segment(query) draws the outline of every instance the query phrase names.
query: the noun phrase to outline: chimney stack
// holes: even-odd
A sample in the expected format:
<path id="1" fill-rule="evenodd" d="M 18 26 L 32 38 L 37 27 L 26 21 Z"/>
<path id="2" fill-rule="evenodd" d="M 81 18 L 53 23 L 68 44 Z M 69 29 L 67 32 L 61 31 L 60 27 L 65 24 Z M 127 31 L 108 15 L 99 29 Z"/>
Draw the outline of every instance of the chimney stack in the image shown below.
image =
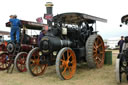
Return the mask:
<path id="1" fill-rule="evenodd" d="M 53 6 L 52 2 L 48 2 L 45 4 L 46 8 L 47 14 L 53 16 L 52 10 L 52 6 Z M 47 20 L 47 23 L 50 28 L 52 26 L 52 22 L 49 20 Z"/>

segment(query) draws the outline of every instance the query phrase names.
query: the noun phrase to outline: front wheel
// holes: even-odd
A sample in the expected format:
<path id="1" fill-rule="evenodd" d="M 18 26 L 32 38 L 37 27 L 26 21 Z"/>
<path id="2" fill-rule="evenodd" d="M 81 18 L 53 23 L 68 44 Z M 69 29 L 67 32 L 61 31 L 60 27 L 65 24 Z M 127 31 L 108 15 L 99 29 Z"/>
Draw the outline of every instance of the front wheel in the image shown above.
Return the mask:
<path id="1" fill-rule="evenodd" d="M 29 53 L 27 57 L 26 64 L 26 65 L 28 72 L 34 76 L 38 76 L 43 74 L 45 71 L 48 65 L 48 64 L 42 62 L 45 62 L 46 58 L 45 60 L 45 56 L 40 56 L 39 53 L 39 48 L 37 47 L 33 49 L 29 52 Z"/>
<path id="2" fill-rule="evenodd" d="M 19 72 L 26 72 L 27 71 L 26 66 L 26 64 L 27 52 L 21 52 L 19 53 L 18 53 L 15 59 L 14 64 L 16 68 Z"/>
<path id="3" fill-rule="evenodd" d="M 65 47 L 66 48 L 62 48 L 59 52 L 56 59 L 56 69 L 57 75 L 58 75 L 60 79 L 64 80 L 71 79 L 75 73 L 76 69 L 76 57 L 74 52 L 71 48 Z"/>

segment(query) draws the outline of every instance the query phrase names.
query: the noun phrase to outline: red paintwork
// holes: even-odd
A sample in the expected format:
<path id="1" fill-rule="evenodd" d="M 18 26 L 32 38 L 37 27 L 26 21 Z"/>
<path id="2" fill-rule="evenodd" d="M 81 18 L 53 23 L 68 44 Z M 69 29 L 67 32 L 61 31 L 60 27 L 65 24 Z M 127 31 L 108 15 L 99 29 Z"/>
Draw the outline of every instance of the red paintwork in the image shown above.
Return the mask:
<path id="1" fill-rule="evenodd" d="M 21 45 L 21 52 L 28 52 L 32 49 L 32 45 L 22 44 Z"/>
<path id="2" fill-rule="evenodd" d="M 6 48 L 8 43 L 6 42 L 8 41 L 4 41 L 1 45 L 0 43 L 0 51 L 7 51 L 7 49 Z"/>
<path id="3" fill-rule="evenodd" d="M 31 37 L 30 44 L 33 45 L 37 45 L 37 37 Z"/>

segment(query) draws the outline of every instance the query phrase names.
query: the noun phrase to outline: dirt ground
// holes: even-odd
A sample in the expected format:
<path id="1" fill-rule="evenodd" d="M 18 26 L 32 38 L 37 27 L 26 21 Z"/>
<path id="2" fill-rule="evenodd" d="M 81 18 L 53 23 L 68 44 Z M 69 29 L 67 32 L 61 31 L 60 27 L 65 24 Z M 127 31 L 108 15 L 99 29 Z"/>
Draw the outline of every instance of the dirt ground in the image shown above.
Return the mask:
<path id="1" fill-rule="evenodd" d="M 113 51 L 113 55 L 112 60 L 113 58 L 113 64 L 111 65 L 104 65 L 104 67 L 100 69 L 89 69 L 87 65 L 88 64 L 81 64 L 77 66 L 77 70 L 76 73 L 72 79 L 68 80 L 60 80 L 56 74 L 55 67 L 56 66 L 49 66 L 45 73 L 46 74 L 36 77 L 31 76 L 30 74 L 26 72 L 24 73 L 20 73 L 15 70 L 14 70 L 12 74 L 11 74 L 6 73 L 6 71 L 1 71 L 0 74 L 0 85 L 118 85 L 116 82 L 115 77 L 115 62 L 118 51 Z M 119 85 L 127 85 L 128 85 L 128 83 L 125 79 L 122 84 Z"/>

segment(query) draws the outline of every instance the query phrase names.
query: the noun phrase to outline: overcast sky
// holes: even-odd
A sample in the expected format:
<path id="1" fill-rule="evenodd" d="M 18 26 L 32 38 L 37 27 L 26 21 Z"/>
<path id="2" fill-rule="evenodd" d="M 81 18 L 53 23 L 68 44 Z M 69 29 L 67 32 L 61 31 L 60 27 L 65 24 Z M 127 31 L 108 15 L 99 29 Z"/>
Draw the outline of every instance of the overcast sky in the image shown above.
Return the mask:
<path id="1" fill-rule="evenodd" d="M 121 23 L 120 21 L 121 17 L 127 14 L 128 14 L 128 0 L 1 0 L 0 3 L 0 30 L 9 31 L 10 31 L 10 29 L 6 27 L 5 28 L 5 24 L 9 19 L 9 15 L 14 14 L 16 14 L 17 15 L 19 19 L 31 21 L 36 21 L 36 18 L 39 17 L 43 17 L 44 13 L 46 13 L 45 3 L 49 1 L 54 3 L 53 11 L 54 15 L 61 13 L 68 12 L 77 12 L 84 13 L 95 16 L 107 19 L 109 21 L 106 23 L 97 22 L 97 30 L 98 30 L 100 35 L 105 39 L 113 37 L 119 37 L 122 35 L 126 36 L 127 34 L 128 36 L 128 27 L 124 25 L 124 26 L 120 28 L 119 26 Z"/>

